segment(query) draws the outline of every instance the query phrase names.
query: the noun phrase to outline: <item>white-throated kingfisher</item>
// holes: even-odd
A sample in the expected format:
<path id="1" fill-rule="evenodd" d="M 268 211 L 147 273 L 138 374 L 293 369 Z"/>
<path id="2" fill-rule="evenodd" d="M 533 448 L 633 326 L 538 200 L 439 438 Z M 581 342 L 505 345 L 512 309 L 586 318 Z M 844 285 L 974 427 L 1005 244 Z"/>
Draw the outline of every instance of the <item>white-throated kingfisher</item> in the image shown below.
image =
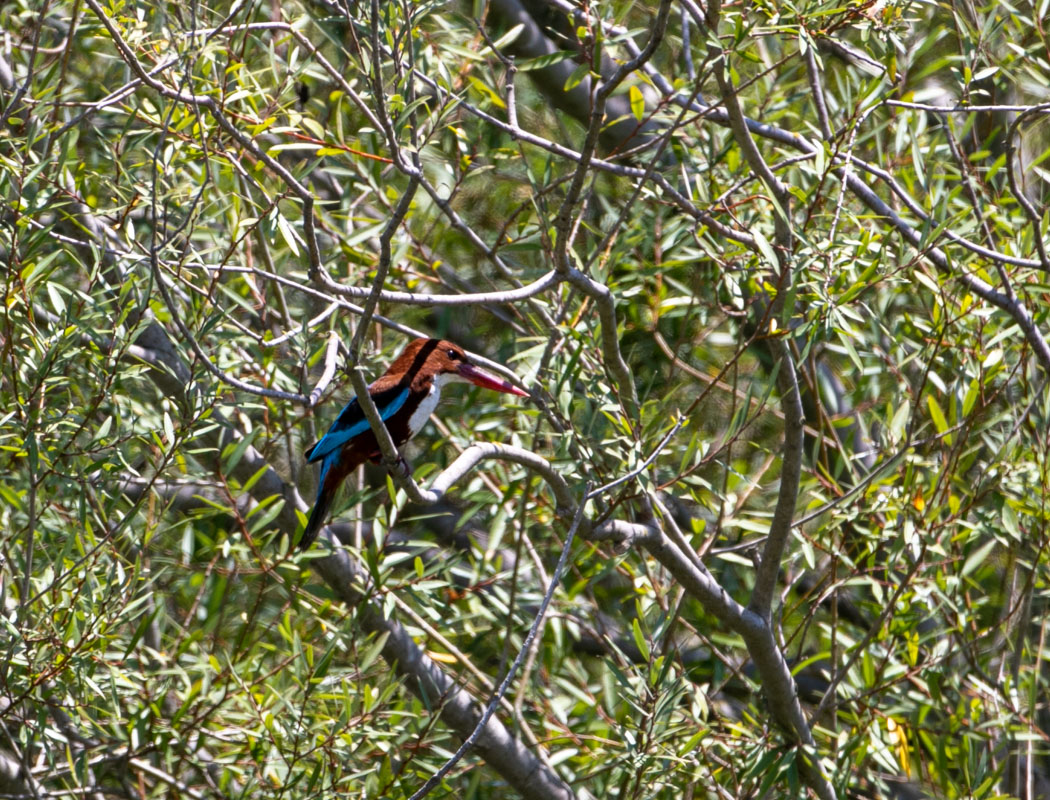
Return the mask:
<path id="1" fill-rule="evenodd" d="M 369 393 L 395 444 L 400 447 L 422 429 L 439 402 L 442 388 L 451 381 L 470 382 L 482 387 L 520 396 L 529 395 L 507 381 L 475 366 L 461 347 L 448 341 L 435 339 L 416 339 L 409 343 L 384 374 L 369 387 Z M 309 463 L 321 461 L 319 488 L 315 504 L 299 542 L 299 547 L 304 550 L 313 542 L 326 517 L 337 490 L 347 476 L 365 461 L 379 461 L 381 453 L 376 438 L 355 396 L 349 401 L 325 436 L 303 453 Z"/>

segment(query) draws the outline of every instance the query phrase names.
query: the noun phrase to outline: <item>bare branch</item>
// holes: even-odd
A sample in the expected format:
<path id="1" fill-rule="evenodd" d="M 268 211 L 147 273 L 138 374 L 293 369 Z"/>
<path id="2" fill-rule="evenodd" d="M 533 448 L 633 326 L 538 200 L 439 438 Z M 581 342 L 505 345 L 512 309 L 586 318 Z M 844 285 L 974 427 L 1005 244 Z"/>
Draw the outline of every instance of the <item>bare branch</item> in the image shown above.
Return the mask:
<path id="1" fill-rule="evenodd" d="M 794 366 L 789 345 L 784 337 L 776 338 L 775 352 L 779 355 L 778 374 L 785 421 L 779 492 L 769 532 L 755 577 L 749 608 L 770 624 L 772 603 L 776 589 L 781 560 L 791 532 L 793 515 L 797 502 L 802 470 L 804 415 Z"/>
<path id="2" fill-rule="evenodd" d="M 340 342 L 338 333 L 334 331 L 329 333 L 324 370 L 314 389 L 308 399 L 308 405 L 316 406 L 325 390 L 332 380 L 335 374 Z"/>
<path id="3" fill-rule="evenodd" d="M 817 61 L 813 44 L 807 40 L 801 40 L 801 46 L 805 48 L 804 56 L 807 69 L 807 75 L 822 136 L 827 141 L 831 141 L 833 133 L 830 123 L 823 83 L 821 77 L 821 68 Z"/>

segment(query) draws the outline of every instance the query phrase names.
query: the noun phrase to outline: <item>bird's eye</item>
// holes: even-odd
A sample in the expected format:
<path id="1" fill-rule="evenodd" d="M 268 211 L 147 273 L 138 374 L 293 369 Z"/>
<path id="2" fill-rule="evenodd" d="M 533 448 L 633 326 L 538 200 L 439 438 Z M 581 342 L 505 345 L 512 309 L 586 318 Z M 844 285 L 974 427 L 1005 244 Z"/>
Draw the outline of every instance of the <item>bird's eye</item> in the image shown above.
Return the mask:
<path id="1" fill-rule="evenodd" d="M 447 355 L 450 360 L 456 360 L 461 359 L 459 355 L 455 350 L 451 348 L 447 350 Z"/>

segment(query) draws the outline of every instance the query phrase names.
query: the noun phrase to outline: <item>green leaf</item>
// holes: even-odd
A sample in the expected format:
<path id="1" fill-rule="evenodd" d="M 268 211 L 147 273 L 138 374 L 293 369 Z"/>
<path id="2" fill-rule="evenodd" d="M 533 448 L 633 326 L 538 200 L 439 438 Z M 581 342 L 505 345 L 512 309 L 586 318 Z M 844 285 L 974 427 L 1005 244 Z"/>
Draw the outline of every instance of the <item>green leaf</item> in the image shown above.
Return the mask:
<path id="1" fill-rule="evenodd" d="M 566 81 L 563 88 L 564 92 L 569 92 L 581 83 L 590 73 L 589 64 L 579 64 Z"/>
<path id="2" fill-rule="evenodd" d="M 779 263 L 775 250 L 763 234 L 758 230 L 754 228 L 751 232 L 760 253 L 768 265 L 776 267 Z"/>
<path id="3" fill-rule="evenodd" d="M 941 408 L 932 394 L 927 394 L 927 405 L 936 429 L 939 434 L 945 434 L 949 428 L 949 424 Z M 952 442 L 952 435 L 945 435 L 945 443 L 951 447 Z"/>
<path id="4" fill-rule="evenodd" d="M 295 232 L 291 224 L 284 216 L 279 214 L 277 217 L 277 222 L 278 230 L 289 249 L 294 256 L 299 256 L 300 252 Z"/>
<path id="5" fill-rule="evenodd" d="M 360 656 L 358 662 L 359 669 L 363 671 L 368 669 L 380 655 L 390 634 L 387 630 L 380 634 L 371 642 Z"/>
<path id="6" fill-rule="evenodd" d="M 487 55 L 493 52 L 493 50 L 498 51 L 503 49 L 515 41 L 518 37 L 525 26 L 521 22 L 511 28 L 504 34 L 494 41 L 492 47 L 487 46 L 480 51 L 480 55 Z"/>
<path id="7" fill-rule="evenodd" d="M 981 546 L 968 556 L 960 572 L 960 576 L 965 578 L 985 562 L 989 553 L 999 543 L 994 539 L 990 539 L 986 542 L 984 542 Z"/>
<path id="8" fill-rule="evenodd" d="M 895 412 L 890 423 L 890 432 L 894 439 L 899 440 L 903 438 L 907 424 L 911 415 L 911 408 L 909 398 L 905 397 L 900 405 Z"/>
<path id="9" fill-rule="evenodd" d="M 963 417 L 969 416 L 979 396 L 980 390 L 980 385 L 977 379 L 973 379 L 970 383 L 966 394 L 963 401 L 962 412 Z"/>
<path id="10" fill-rule="evenodd" d="M 649 644 L 641 628 L 638 618 L 636 617 L 632 619 L 632 633 L 635 645 L 639 650 L 644 660 L 648 661 L 650 658 L 650 651 Z"/>
<path id="11" fill-rule="evenodd" d="M 281 512 L 285 504 L 284 497 L 275 496 L 266 499 L 270 504 L 262 514 L 256 520 L 254 518 L 249 531 L 253 536 L 265 530 Z M 258 510 L 253 509 L 253 514 Z"/>
<path id="12" fill-rule="evenodd" d="M 645 103 L 643 95 L 640 89 L 635 85 L 630 85 L 629 92 L 630 106 L 633 114 L 640 123 L 645 115 Z"/>
<path id="13" fill-rule="evenodd" d="M 576 53 L 569 51 L 557 51 L 552 53 L 547 54 L 523 61 L 515 64 L 516 68 L 519 72 L 525 72 L 542 69 L 573 58 Z"/>
<path id="14" fill-rule="evenodd" d="M 170 415 L 167 411 L 164 411 L 162 418 L 167 447 L 170 448 L 174 446 L 176 438 L 173 422 Z"/>
<path id="15" fill-rule="evenodd" d="M 62 297 L 59 287 L 53 283 L 48 283 L 46 287 L 53 306 L 58 314 L 60 316 L 64 315 L 66 310 L 66 304 Z"/>
<path id="16" fill-rule="evenodd" d="M 251 447 L 259 432 L 259 429 L 254 429 L 235 443 L 228 444 L 224 452 L 224 460 L 223 469 L 225 473 L 231 474 L 234 470 L 249 447 Z"/>

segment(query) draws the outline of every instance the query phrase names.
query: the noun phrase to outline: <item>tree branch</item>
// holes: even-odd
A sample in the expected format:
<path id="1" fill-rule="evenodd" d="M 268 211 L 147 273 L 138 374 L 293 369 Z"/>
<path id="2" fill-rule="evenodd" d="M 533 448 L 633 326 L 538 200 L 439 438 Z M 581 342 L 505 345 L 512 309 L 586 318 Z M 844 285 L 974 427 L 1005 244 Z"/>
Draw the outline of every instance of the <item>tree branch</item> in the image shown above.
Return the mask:
<path id="1" fill-rule="evenodd" d="M 755 577 L 749 608 L 763 618 L 767 625 L 771 624 L 771 610 L 782 558 L 793 526 L 792 522 L 797 501 L 801 479 L 803 454 L 804 414 L 795 370 L 788 341 L 778 336 L 774 349 L 778 354 L 778 380 L 785 418 L 784 438 L 778 499 Z"/>

